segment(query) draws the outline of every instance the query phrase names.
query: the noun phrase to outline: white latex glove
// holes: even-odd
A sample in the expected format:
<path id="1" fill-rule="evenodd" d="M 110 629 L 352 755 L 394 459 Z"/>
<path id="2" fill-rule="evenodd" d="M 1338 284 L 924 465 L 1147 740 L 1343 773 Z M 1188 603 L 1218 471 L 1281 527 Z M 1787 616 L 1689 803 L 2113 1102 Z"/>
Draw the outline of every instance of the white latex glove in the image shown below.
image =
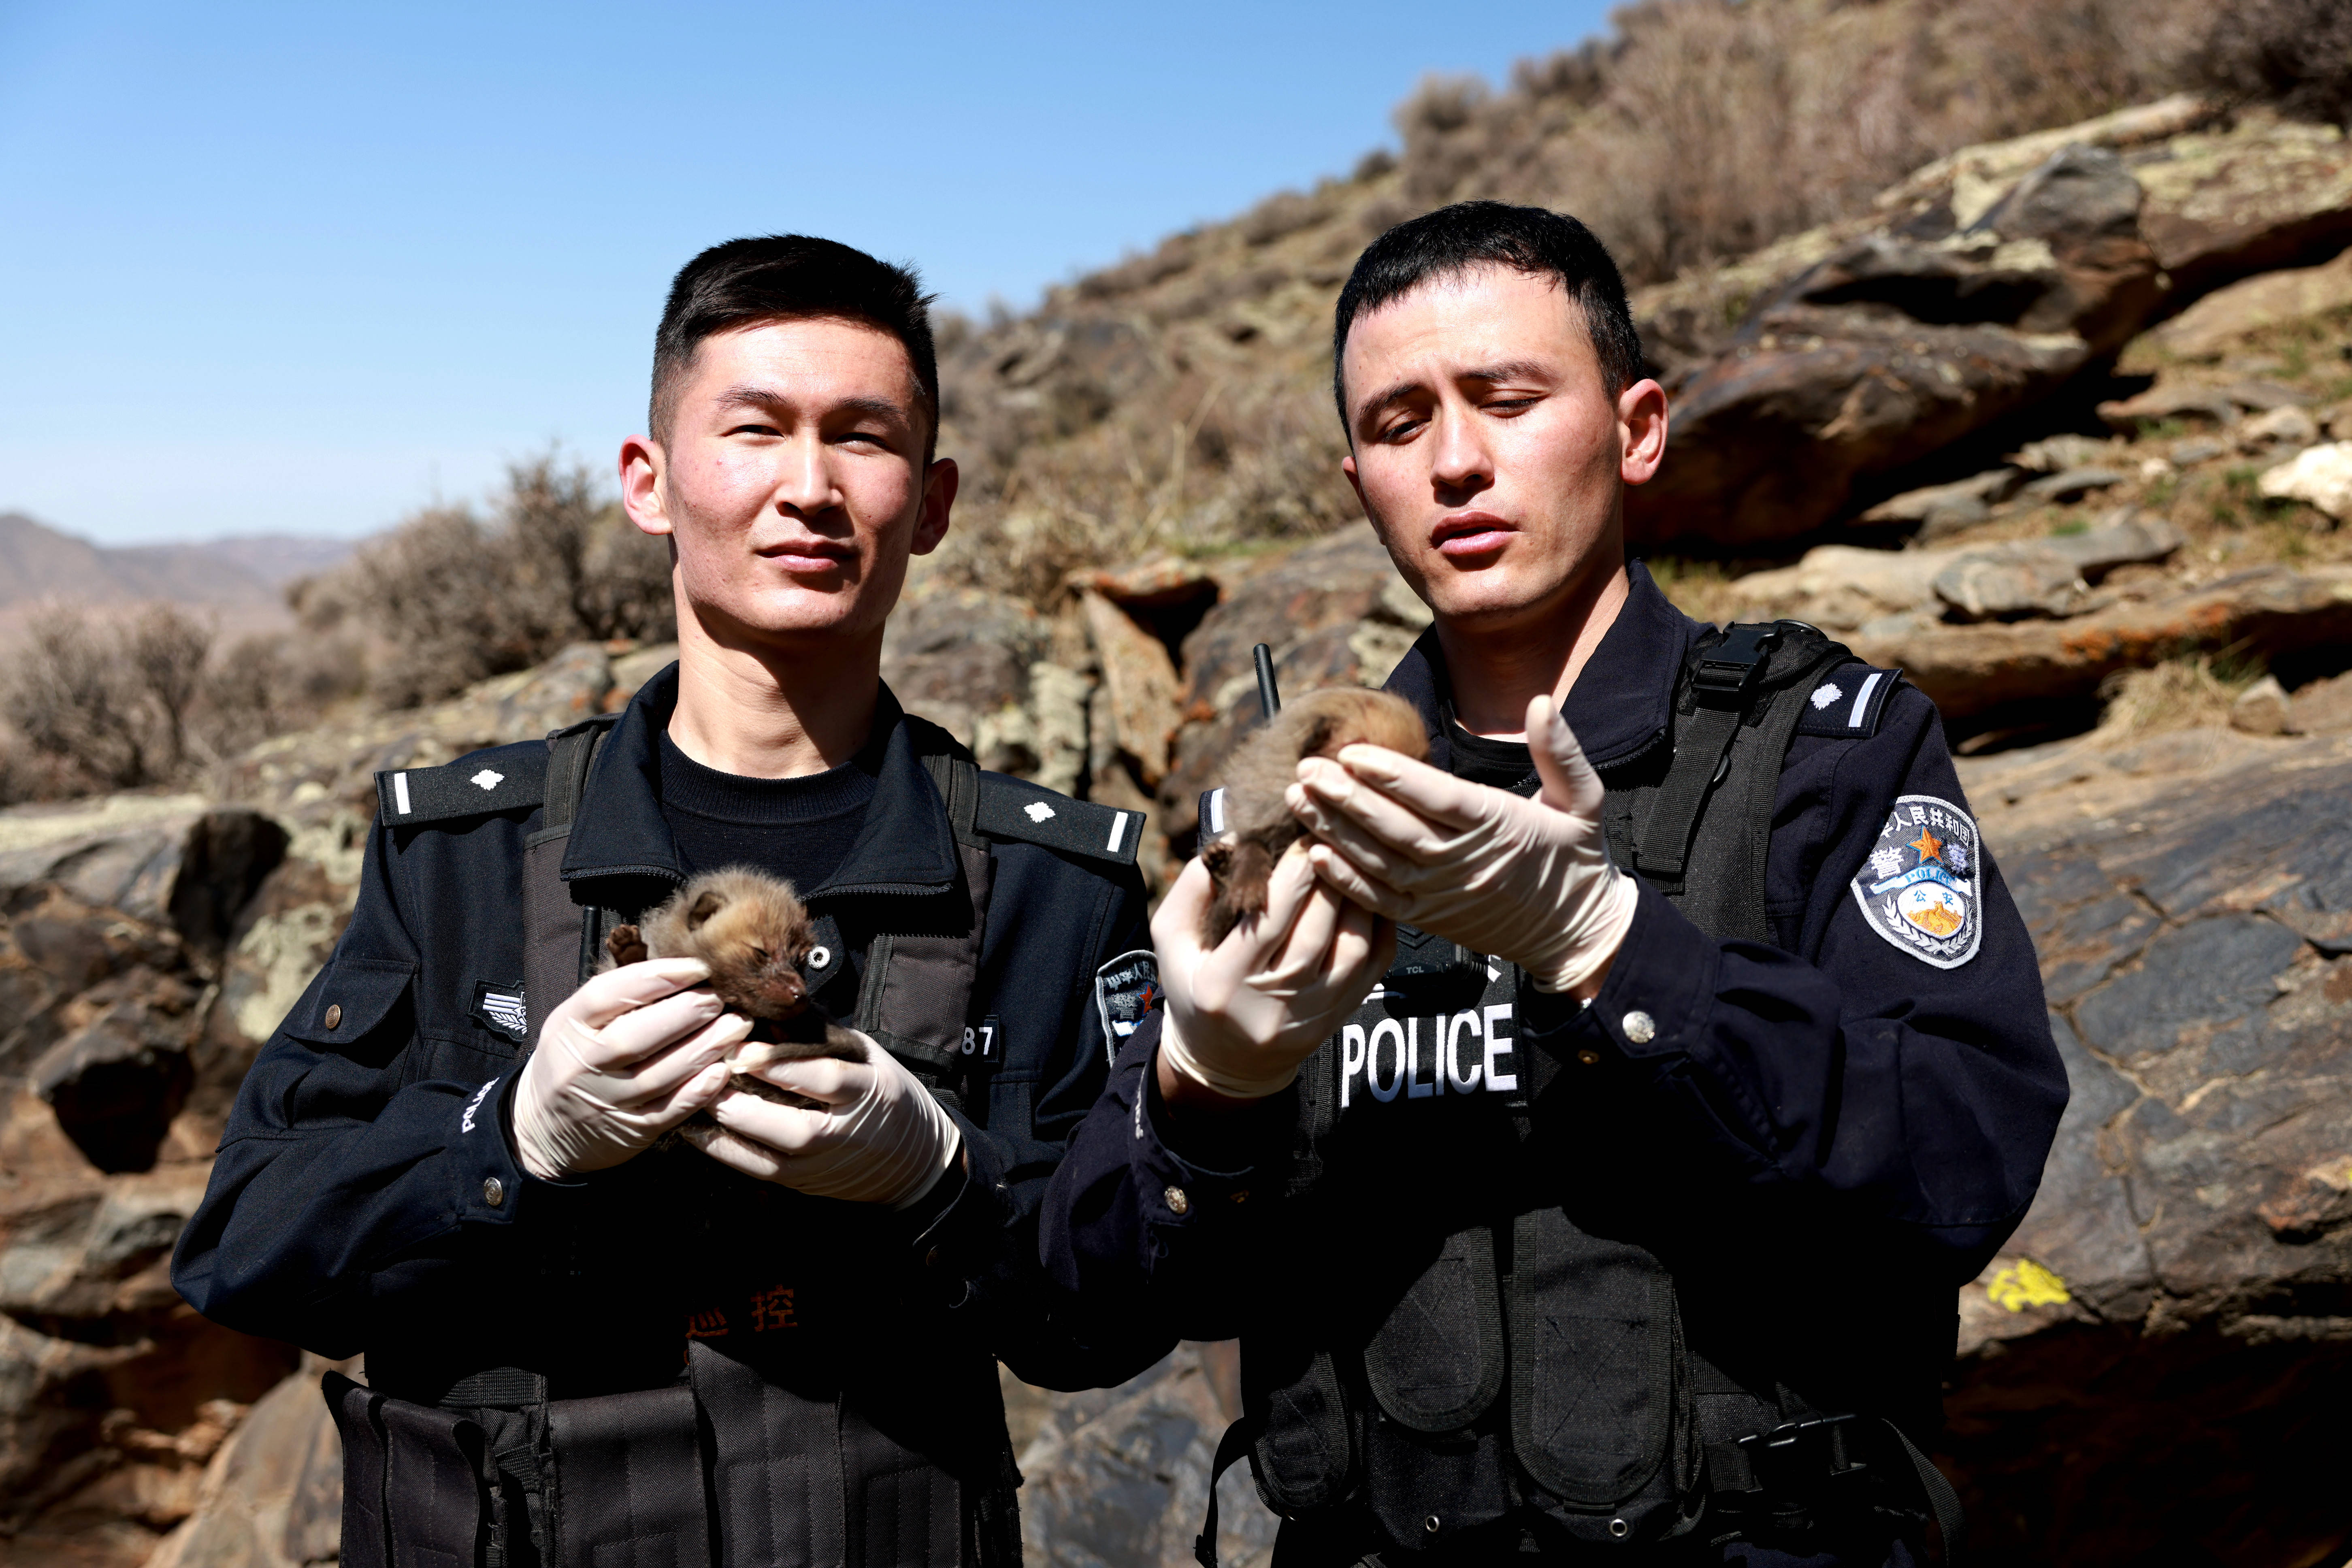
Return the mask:
<path id="1" fill-rule="evenodd" d="M 698 986 L 709 971 L 699 960 L 671 958 L 622 966 L 590 978 L 548 1016 L 515 1090 L 511 1123 L 523 1168 L 541 1179 L 556 1179 L 618 1165 L 715 1100 L 725 1089 L 728 1073 L 720 1058 L 750 1033 L 749 1020 L 724 1013 L 718 996 Z"/>
<path id="2" fill-rule="evenodd" d="M 1573 992 L 1607 967 L 1630 925 L 1636 904 L 1635 883 L 1610 862 L 1601 819 L 1605 789 L 1549 699 L 1538 698 L 1528 708 L 1527 741 L 1543 787 L 1533 800 L 1459 779 L 1381 747 L 1350 746 L 1337 760 L 1308 759 L 1285 798 L 1320 840 L 1310 853 L 1318 876 L 1382 915 L 1449 938 L 1470 952 L 1496 955 L 1517 963 L 1544 992 Z"/>
<path id="3" fill-rule="evenodd" d="M 740 1090 L 726 1092 L 711 1109 L 718 1126 L 688 1126 L 681 1135 L 706 1153 L 740 1173 L 816 1195 L 906 1208 L 921 1200 L 961 1154 L 961 1131 L 939 1102 L 908 1070 L 871 1038 L 862 1034 L 870 1059 L 859 1064 L 825 1058 L 767 1064 L 753 1070 L 759 1079 L 823 1103 L 823 1110 L 784 1105 Z"/>
<path id="4" fill-rule="evenodd" d="M 1161 1059 L 1181 1076 L 1231 1099 L 1257 1099 L 1279 1091 L 1295 1079 L 1299 1066 L 1358 1006 L 1394 958 L 1395 926 L 1337 895 L 1314 876 L 1303 839 L 1286 851 L 1270 877 L 1265 914 L 1238 923 L 1215 950 L 1203 949 L 1199 939 L 1202 914 L 1213 897 L 1213 880 L 1198 858 L 1189 864 L 1153 917 L 1152 932 L 1166 1005 L 1159 1047 Z"/>

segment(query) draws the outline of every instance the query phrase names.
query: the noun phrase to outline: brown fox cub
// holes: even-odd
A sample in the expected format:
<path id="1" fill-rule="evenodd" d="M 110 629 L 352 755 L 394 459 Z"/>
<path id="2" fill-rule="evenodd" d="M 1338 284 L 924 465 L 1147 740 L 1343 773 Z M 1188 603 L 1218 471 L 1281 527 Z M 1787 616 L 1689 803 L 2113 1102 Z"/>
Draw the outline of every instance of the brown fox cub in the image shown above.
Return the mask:
<path id="1" fill-rule="evenodd" d="M 729 1010 L 754 1020 L 752 1035 L 728 1055 L 733 1088 L 782 1102 L 812 1107 L 816 1103 L 750 1076 L 750 1070 L 771 1063 L 824 1058 L 863 1062 L 868 1056 L 861 1037 L 833 1024 L 809 1004 L 801 967 L 816 944 L 814 923 L 791 882 L 744 866 L 698 875 L 635 925 L 616 926 L 607 937 L 608 967 L 659 957 L 692 957 L 709 964 L 712 989 Z"/>
<path id="2" fill-rule="evenodd" d="M 1283 803 L 1284 791 L 1295 781 L 1297 763 L 1309 756 L 1333 757 L 1348 744 L 1367 743 L 1391 749 L 1417 760 L 1426 760 L 1428 744 L 1421 716 L 1409 702 L 1390 693 L 1364 689 L 1333 688 L 1316 690 L 1292 702 L 1238 749 L 1225 768 L 1224 831 L 1204 847 L 1201 856 L 1218 889 L 1202 920 L 1202 941 L 1213 948 L 1241 920 L 1263 913 L 1266 903 L 1268 880 L 1276 860 L 1306 830 Z"/>

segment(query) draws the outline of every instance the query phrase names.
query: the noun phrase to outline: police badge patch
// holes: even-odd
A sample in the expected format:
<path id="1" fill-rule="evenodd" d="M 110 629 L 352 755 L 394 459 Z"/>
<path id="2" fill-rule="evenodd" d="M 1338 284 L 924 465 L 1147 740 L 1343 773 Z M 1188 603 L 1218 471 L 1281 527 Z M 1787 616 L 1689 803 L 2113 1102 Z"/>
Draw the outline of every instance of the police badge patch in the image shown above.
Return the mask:
<path id="1" fill-rule="evenodd" d="M 1129 951 L 1109 961 L 1097 971 L 1095 981 L 1095 997 L 1105 1037 L 1108 1054 L 1115 1060 L 1118 1047 L 1160 1002 L 1156 957 L 1150 949 Z"/>
<path id="2" fill-rule="evenodd" d="M 1981 932 L 1981 870 L 1977 826 L 1967 813 L 1939 798 L 1924 795 L 1899 796 L 1852 889 L 1869 926 L 1890 944 L 1937 968 L 1957 968 L 1976 955 Z"/>

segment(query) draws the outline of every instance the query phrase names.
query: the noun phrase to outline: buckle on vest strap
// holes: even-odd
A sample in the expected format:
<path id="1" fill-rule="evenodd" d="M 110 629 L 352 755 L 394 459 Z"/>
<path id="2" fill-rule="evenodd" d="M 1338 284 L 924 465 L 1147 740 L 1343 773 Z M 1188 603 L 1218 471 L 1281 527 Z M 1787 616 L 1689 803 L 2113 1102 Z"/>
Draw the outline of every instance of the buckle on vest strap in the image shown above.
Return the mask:
<path id="1" fill-rule="evenodd" d="M 1759 1482 L 1767 1487 L 1839 1478 L 1869 1468 L 1866 1463 L 1850 1455 L 1843 1428 L 1859 1417 L 1850 1413 L 1784 1423 L 1767 1431 L 1746 1435 L 1735 1440 L 1751 1464 Z"/>
<path id="2" fill-rule="evenodd" d="M 1702 654 L 1693 681 L 1697 700 L 1709 707 L 1741 707 L 1765 668 L 1769 654 L 1780 639 L 1780 630 L 1771 625 L 1734 625 L 1720 643 Z"/>

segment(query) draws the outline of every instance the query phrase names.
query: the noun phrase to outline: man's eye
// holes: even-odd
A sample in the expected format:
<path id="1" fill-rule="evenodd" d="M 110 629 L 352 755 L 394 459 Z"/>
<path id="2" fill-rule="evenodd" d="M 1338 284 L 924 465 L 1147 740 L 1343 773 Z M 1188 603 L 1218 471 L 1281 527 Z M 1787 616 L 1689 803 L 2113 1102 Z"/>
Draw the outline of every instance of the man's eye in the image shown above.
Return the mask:
<path id="1" fill-rule="evenodd" d="M 735 426 L 724 433 L 729 436 L 741 434 L 766 437 L 776 437 L 782 434 L 775 426 L 762 424 L 751 424 Z"/>

